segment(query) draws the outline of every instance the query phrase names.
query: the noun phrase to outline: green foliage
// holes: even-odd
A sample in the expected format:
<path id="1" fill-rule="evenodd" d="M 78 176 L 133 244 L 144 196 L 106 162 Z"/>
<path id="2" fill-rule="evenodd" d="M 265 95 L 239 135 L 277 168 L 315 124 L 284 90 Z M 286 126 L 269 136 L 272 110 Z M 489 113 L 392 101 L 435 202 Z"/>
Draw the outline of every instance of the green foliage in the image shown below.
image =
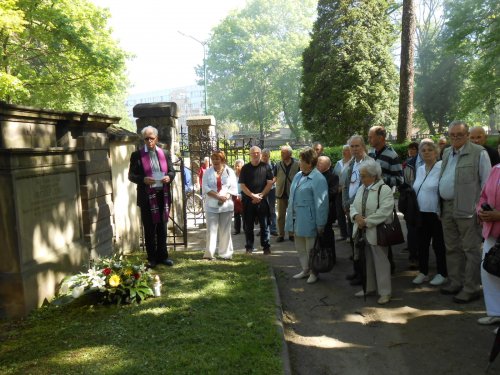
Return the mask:
<path id="1" fill-rule="evenodd" d="M 461 73 L 461 62 L 454 56 L 446 52 L 442 47 L 442 40 L 426 40 L 419 45 L 415 81 L 415 108 L 421 112 L 429 130 L 433 134 L 438 133 L 442 133 L 446 127 L 454 118 L 458 108 L 460 88 L 462 82 Z"/>
<path id="2" fill-rule="evenodd" d="M 155 269 L 163 283 L 162 297 L 146 300 L 139 305 L 105 306 L 51 306 L 37 310 L 25 320 L 0 323 L 0 374 L 193 374 L 278 374 L 283 372 L 281 360 L 281 343 L 276 324 L 276 309 L 269 265 L 262 260 L 237 254 L 232 261 L 201 262 L 201 253 L 174 252 L 173 257 L 176 262 L 175 268 L 160 267 Z"/>
<path id="3" fill-rule="evenodd" d="M 461 100 L 459 114 L 462 118 L 478 107 L 487 114 L 495 113 L 499 104 L 500 79 L 498 73 L 499 67 L 500 45 L 500 3 L 496 0 L 463 0 L 459 1 L 445 0 L 446 33 L 446 47 L 451 53 L 464 59 L 466 69 L 465 74 L 467 78 L 461 90 Z"/>
<path id="4" fill-rule="evenodd" d="M 242 131 L 259 128 L 262 134 L 278 124 L 281 118 L 291 129 L 298 138 L 302 132 L 299 109 L 301 62 L 302 51 L 307 45 L 315 11 L 315 0 L 251 0 L 244 9 L 225 18 L 214 30 L 208 44 L 209 48 L 207 60 L 207 80 L 209 96 L 209 107 L 219 120 L 235 121 L 241 124 Z M 202 77 L 202 70 L 198 69 L 198 74 Z"/>
<path id="5" fill-rule="evenodd" d="M 0 3 L 0 99 L 17 104 L 61 110 L 84 111 L 112 114 L 123 113 L 125 90 L 128 84 L 125 74 L 125 61 L 128 56 L 112 38 L 107 22 L 109 15 L 107 11 L 97 7 L 87 0 L 5 0 Z"/>
<path id="6" fill-rule="evenodd" d="M 355 133 L 366 134 L 370 126 L 376 124 L 391 126 L 395 124 L 397 105 L 397 73 L 389 50 L 395 39 L 395 32 L 388 15 L 388 10 L 393 2 L 385 0 L 367 0 L 362 2 L 350 0 L 320 0 L 318 4 L 318 17 L 314 26 L 311 43 L 303 54 L 303 97 L 301 103 L 302 115 L 305 128 L 315 135 L 316 139 L 326 144 L 344 144 L 347 138 Z"/>

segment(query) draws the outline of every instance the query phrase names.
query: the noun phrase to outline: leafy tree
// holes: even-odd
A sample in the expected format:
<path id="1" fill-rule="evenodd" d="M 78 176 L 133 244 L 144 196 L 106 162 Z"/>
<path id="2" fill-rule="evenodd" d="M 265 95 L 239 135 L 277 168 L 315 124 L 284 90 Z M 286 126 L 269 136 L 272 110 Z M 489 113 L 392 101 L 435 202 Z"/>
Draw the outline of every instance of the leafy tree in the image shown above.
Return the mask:
<path id="1" fill-rule="evenodd" d="M 12 103 L 62 110 L 89 111 L 121 115 L 125 113 L 124 100 L 125 90 L 128 84 L 125 74 L 125 63 L 127 55 L 112 38 L 107 22 L 109 15 L 107 11 L 97 7 L 87 0 L 1 0 L 0 5 L 0 99 Z"/>
<path id="2" fill-rule="evenodd" d="M 443 38 L 444 19 L 438 14 L 442 14 L 442 0 L 423 0 L 420 4 L 420 11 L 417 24 L 415 94 L 415 106 L 421 116 L 424 120 L 431 134 L 443 133 L 448 125 L 455 116 L 458 107 L 460 87 L 462 82 L 462 61 L 446 50 Z"/>
<path id="3" fill-rule="evenodd" d="M 279 122 L 280 114 L 297 137 L 301 132 L 301 125 L 299 107 L 300 90 L 301 56 L 303 50 L 307 45 L 315 11 L 315 0 L 254 0 L 249 2 L 245 8 L 226 17 L 214 30 L 208 42 L 207 73 L 207 83 L 209 95 L 209 107 L 219 120 L 240 122 L 243 131 L 258 126 L 262 138 L 266 131 Z M 197 73 L 202 76 L 200 68 Z"/>
<path id="4" fill-rule="evenodd" d="M 461 92 L 460 115 L 464 116 L 478 108 L 482 110 L 489 115 L 494 114 L 499 105 L 499 95 L 500 81 L 498 72 L 500 65 L 499 61 L 500 51 L 500 2 L 496 0 L 465 0 L 457 1 L 445 0 L 446 32 L 446 45 L 450 53 L 459 56 L 464 59 L 465 74 L 467 78 Z"/>
<path id="5" fill-rule="evenodd" d="M 389 19 L 388 10 L 392 2 L 387 0 L 320 0 L 318 4 L 318 17 L 314 25 L 312 39 L 308 48 L 304 51 L 303 72 L 303 95 L 301 106 L 305 128 L 314 134 L 316 138 L 328 144 L 345 142 L 346 138 L 355 133 L 366 134 L 370 125 L 379 124 L 387 126 L 394 125 L 396 116 L 397 73 L 389 50 L 395 39 L 395 31 Z"/>

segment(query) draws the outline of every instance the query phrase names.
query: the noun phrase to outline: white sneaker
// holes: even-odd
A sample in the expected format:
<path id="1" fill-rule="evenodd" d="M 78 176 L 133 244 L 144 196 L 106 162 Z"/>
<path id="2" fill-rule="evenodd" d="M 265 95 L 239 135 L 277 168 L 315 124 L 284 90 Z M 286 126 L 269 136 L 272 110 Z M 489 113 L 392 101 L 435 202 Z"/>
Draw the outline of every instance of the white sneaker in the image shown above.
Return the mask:
<path id="1" fill-rule="evenodd" d="M 300 279 L 305 278 L 309 276 L 309 272 L 301 271 L 301 272 L 293 276 L 294 279 Z"/>
<path id="2" fill-rule="evenodd" d="M 422 283 L 427 281 L 429 280 L 428 276 L 422 273 L 420 273 L 413 279 L 412 283 L 418 285 L 422 284 Z"/>
<path id="3" fill-rule="evenodd" d="M 432 280 L 430 282 L 431 285 L 435 286 L 439 286 L 443 284 L 447 279 L 440 274 L 436 274 Z"/>
<path id="4" fill-rule="evenodd" d="M 308 284 L 311 284 L 315 283 L 318 279 L 318 277 L 312 273 L 309 276 L 309 277 L 307 281 Z"/>
<path id="5" fill-rule="evenodd" d="M 355 297 L 362 298 L 365 296 L 365 292 L 364 294 L 363 290 L 361 290 L 356 293 L 355 292 Z M 370 296 L 375 294 L 375 291 L 367 291 L 366 294 L 366 296 Z"/>
<path id="6" fill-rule="evenodd" d="M 491 325 L 495 324 L 500 323 L 500 317 L 498 316 L 485 316 L 487 317 L 482 317 L 477 320 L 478 324 L 483 325 Z"/>

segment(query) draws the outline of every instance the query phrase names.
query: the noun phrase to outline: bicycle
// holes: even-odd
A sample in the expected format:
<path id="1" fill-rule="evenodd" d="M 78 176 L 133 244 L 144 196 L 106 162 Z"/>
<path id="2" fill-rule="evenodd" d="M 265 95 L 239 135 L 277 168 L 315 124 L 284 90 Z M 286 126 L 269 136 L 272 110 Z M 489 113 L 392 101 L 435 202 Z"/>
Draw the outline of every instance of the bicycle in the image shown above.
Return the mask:
<path id="1" fill-rule="evenodd" d="M 193 191 L 186 193 L 186 208 L 187 212 L 196 217 L 203 215 L 203 198 L 198 194 Z"/>

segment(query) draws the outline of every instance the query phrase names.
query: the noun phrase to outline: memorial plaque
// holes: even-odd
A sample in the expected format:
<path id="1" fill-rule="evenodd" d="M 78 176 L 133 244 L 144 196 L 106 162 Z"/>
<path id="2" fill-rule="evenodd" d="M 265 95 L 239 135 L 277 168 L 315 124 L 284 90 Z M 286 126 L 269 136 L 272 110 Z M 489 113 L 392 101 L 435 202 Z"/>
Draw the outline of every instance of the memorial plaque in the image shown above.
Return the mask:
<path id="1" fill-rule="evenodd" d="M 60 255 L 72 247 L 73 242 L 82 239 L 80 220 L 78 193 L 79 189 L 77 171 L 62 171 L 62 172 L 16 178 L 14 188 L 17 204 L 19 238 L 23 248 L 21 264 L 33 261 L 39 262 L 56 261 Z"/>

